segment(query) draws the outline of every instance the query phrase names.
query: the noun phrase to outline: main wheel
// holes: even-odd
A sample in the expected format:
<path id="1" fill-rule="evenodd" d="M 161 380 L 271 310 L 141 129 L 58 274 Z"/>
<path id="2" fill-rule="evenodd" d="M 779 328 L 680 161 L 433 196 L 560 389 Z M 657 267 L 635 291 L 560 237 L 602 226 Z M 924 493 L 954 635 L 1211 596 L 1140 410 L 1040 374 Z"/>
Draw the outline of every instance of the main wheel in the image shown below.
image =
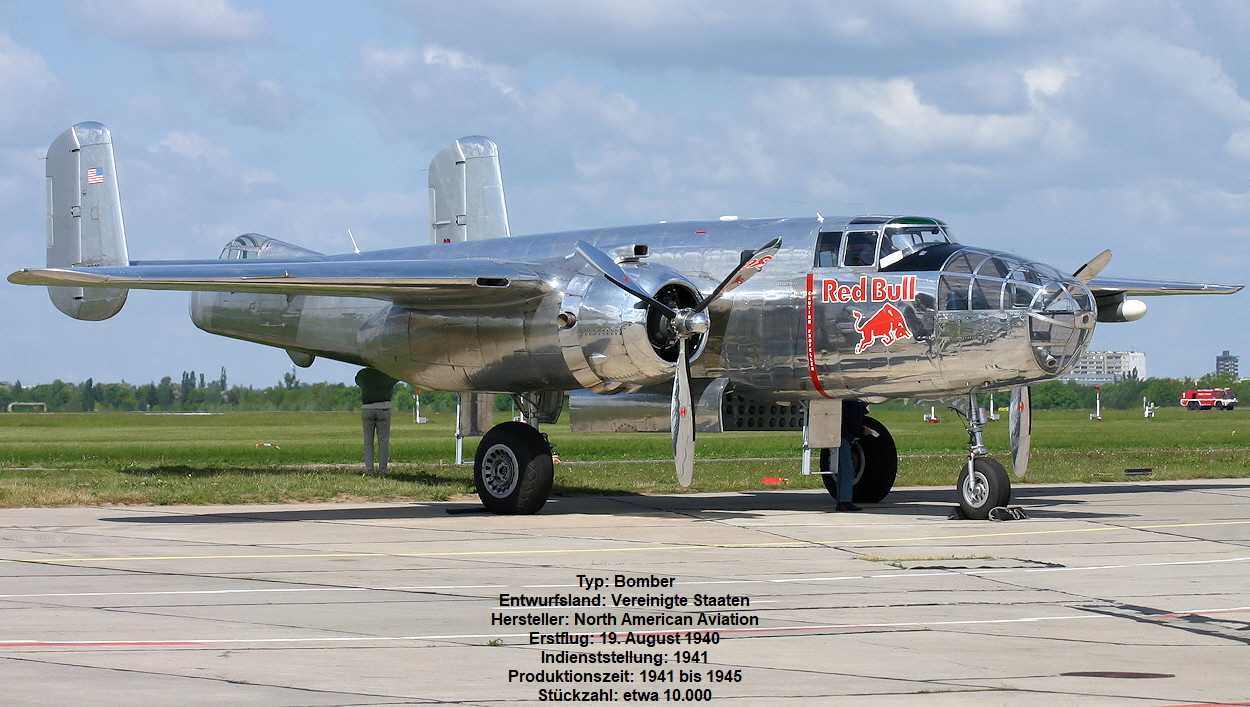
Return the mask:
<path id="1" fill-rule="evenodd" d="M 519 422 L 506 422 L 492 428 L 481 440 L 475 457 L 474 478 L 478 495 L 487 511 L 498 514 L 534 514 L 542 508 L 549 496 L 553 482 L 553 465 L 550 445 L 546 438 L 532 426 Z"/>
<path id="2" fill-rule="evenodd" d="M 852 443 L 851 451 L 855 471 L 852 501 L 859 503 L 879 503 L 888 495 L 897 477 L 898 461 L 897 449 L 894 440 L 884 425 L 872 417 L 865 417 L 865 425 L 877 433 L 877 437 L 865 436 Z M 833 498 L 837 498 L 837 473 L 821 473 L 822 479 L 827 490 Z M 828 472 L 832 468 L 831 458 L 837 449 L 821 449 L 820 468 L 822 472 Z"/>
<path id="3" fill-rule="evenodd" d="M 1004 467 L 992 457 L 978 457 L 973 460 L 972 473 L 970 477 L 966 463 L 960 474 L 957 486 L 960 508 L 967 518 L 984 520 L 988 519 L 990 511 L 996 507 L 1005 506 L 1010 502 L 1011 490 L 1010 479 Z"/>

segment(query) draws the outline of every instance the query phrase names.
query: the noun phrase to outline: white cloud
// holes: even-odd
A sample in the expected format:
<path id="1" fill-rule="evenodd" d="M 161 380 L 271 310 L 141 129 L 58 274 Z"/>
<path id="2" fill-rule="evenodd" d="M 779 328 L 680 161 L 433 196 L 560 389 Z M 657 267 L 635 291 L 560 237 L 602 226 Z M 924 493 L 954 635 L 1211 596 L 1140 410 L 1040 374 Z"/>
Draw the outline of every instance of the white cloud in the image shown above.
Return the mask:
<path id="1" fill-rule="evenodd" d="M 239 161 L 229 149 L 214 146 L 209 139 L 201 134 L 175 130 L 149 149 L 155 155 L 163 153 L 175 157 L 173 168 L 177 173 L 202 175 L 209 182 L 229 185 L 238 184 L 248 188 L 263 184 L 278 183 L 278 176 L 271 171 L 251 168 Z"/>
<path id="2" fill-rule="evenodd" d="M 261 10 L 246 11 L 235 8 L 228 0 L 114 0 L 107 2 L 85 1 L 72 4 L 68 14 L 117 42 L 157 52 L 171 52 L 204 49 L 253 43 L 266 37 L 269 31 L 267 18 Z"/>
<path id="3" fill-rule="evenodd" d="M 1234 131 L 1225 144 L 1225 150 L 1229 156 L 1242 162 L 1250 162 L 1250 129 L 1242 129 Z"/>
<path id="4" fill-rule="evenodd" d="M 63 102 L 63 88 L 40 54 L 16 43 L 6 34 L 0 33 L 0 130 L 12 141 L 15 131 L 38 125 L 42 117 Z"/>
<path id="5" fill-rule="evenodd" d="M 294 124 L 296 113 L 296 101 L 288 90 L 280 82 L 256 77 L 248 65 L 234 58 L 219 57 L 212 59 L 193 58 L 187 61 L 191 91 L 206 93 L 233 122 L 276 131 Z"/>
<path id="6" fill-rule="evenodd" d="M 1062 90 L 1068 79 L 1071 71 L 1063 67 L 1052 65 L 1045 65 L 1029 68 L 1024 72 L 1023 79 L 1027 87 L 1029 99 L 1034 105 L 1038 105 L 1047 97 L 1054 96 Z"/>
<path id="7" fill-rule="evenodd" d="M 474 132 L 484 132 L 517 109 L 518 95 L 514 88 L 514 71 L 508 68 L 482 62 L 460 51 L 444 49 L 436 44 L 420 49 L 405 47 L 390 49 L 368 46 L 360 50 L 354 92 L 369 105 L 384 133 L 408 137 L 422 133 L 445 134 L 449 139 Z"/>

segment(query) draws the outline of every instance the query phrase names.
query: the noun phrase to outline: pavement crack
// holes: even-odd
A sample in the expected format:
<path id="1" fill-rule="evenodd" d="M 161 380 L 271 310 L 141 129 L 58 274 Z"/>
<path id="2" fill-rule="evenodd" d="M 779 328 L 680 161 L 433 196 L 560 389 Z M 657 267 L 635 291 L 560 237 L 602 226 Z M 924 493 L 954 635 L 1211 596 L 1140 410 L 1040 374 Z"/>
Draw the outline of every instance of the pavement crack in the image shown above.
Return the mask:
<path id="1" fill-rule="evenodd" d="M 1247 622 L 1213 618 L 1200 613 L 1175 613 L 1156 608 L 1119 603 L 1112 603 L 1105 605 L 1076 606 L 1072 608 L 1096 614 L 1115 617 L 1155 626 L 1183 631 L 1204 637 L 1235 642 L 1245 645 L 1250 645 L 1250 626 Z M 1236 632 L 1242 632 L 1239 636 Z"/>
<path id="2" fill-rule="evenodd" d="M 228 678 L 209 675 L 193 675 L 175 672 L 111 666 L 100 666 L 66 660 L 53 660 L 28 657 L 3 656 L 3 660 L 36 665 L 51 665 L 76 668 L 91 671 L 101 671 L 118 674 L 137 675 L 185 680 L 198 681 L 289 691 L 302 694 L 351 697 L 355 699 L 366 698 L 379 701 L 398 701 L 409 704 L 443 704 L 447 702 L 433 699 L 407 697 L 398 695 L 352 691 L 343 691 Z"/>

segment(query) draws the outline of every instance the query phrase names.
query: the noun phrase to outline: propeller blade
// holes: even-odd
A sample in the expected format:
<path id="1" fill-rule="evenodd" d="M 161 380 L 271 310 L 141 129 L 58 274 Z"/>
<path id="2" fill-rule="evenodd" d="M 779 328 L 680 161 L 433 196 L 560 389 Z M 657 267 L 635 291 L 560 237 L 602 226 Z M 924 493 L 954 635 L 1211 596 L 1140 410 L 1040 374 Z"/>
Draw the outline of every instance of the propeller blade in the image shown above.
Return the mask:
<path id="1" fill-rule="evenodd" d="M 1073 276 L 1076 279 L 1088 285 L 1091 280 L 1099 274 L 1112 259 L 1112 251 L 1108 249 L 1101 252 L 1084 265 L 1077 269 Z"/>
<path id="2" fill-rule="evenodd" d="M 576 252 L 607 279 L 639 299 L 659 309 L 671 318 L 676 317 L 676 311 L 671 307 L 657 300 L 637 286 L 630 280 L 623 269 L 607 254 L 590 244 L 583 241 L 578 241 L 575 247 Z"/>
<path id="3" fill-rule="evenodd" d="M 694 308 L 694 312 L 700 312 L 707 308 L 714 300 L 744 283 L 762 269 L 780 249 L 782 242 L 781 238 L 777 237 L 758 249 L 736 269 L 732 272 L 706 297 Z"/>
<path id="4" fill-rule="evenodd" d="M 690 388 L 689 370 L 686 347 L 686 336 L 681 336 L 678 341 L 678 351 L 671 409 L 671 426 L 676 470 L 679 483 L 684 487 L 690 486 L 693 475 L 695 444 L 695 430 Z"/>
<path id="5" fill-rule="evenodd" d="M 677 334 L 678 350 L 671 408 L 671 426 L 676 470 L 679 483 L 684 487 L 692 483 L 695 446 L 695 426 L 691 398 L 687 344 L 689 337 L 707 333 L 709 325 L 708 316 L 702 312 L 716 299 L 744 283 L 762 269 L 780 249 L 782 238 L 776 237 L 755 251 L 694 308 L 678 311 L 654 298 L 631 282 L 622 267 L 603 251 L 584 241 L 577 241 L 575 251 L 595 269 L 614 284 L 669 316 Z"/>
<path id="6" fill-rule="evenodd" d="M 1026 386 L 1020 386 L 1012 389 L 1009 411 L 1009 430 L 1012 461 L 1014 474 L 1019 478 L 1023 478 L 1027 472 L 1031 442 L 1031 397 L 1030 388 Z"/>

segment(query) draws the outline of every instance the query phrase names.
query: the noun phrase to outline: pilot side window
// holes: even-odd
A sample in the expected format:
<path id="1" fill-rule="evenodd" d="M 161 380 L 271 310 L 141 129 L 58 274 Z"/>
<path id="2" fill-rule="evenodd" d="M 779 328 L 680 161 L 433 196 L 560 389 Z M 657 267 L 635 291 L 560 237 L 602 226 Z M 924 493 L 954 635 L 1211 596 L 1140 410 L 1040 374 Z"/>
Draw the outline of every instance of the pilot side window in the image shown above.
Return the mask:
<path id="1" fill-rule="evenodd" d="M 846 246 L 844 258 L 844 265 L 852 267 L 874 266 L 876 261 L 879 233 L 875 231 L 848 232 L 846 239 Z"/>
<path id="2" fill-rule="evenodd" d="M 840 244 L 843 234 L 839 232 L 820 232 L 818 236 L 814 266 L 823 268 L 837 267 Z"/>

